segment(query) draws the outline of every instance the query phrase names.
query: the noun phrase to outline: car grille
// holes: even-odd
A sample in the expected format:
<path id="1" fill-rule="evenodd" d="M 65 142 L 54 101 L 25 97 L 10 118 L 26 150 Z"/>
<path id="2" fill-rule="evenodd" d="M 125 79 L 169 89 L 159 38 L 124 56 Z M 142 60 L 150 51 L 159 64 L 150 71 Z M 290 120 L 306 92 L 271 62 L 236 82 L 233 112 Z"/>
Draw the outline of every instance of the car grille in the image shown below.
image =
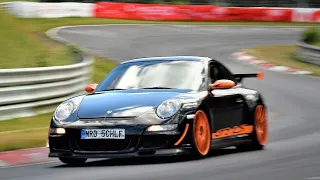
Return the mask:
<path id="1" fill-rule="evenodd" d="M 137 145 L 139 140 L 139 136 L 126 136 L 126 139 L 80 139 L 80 131 L 82 130 L 76 129 L 68 129 L 69 139 L 69 141 L 73 151 L 86 151 L 90 152 L 90 151 L 117 152 L 126 152 L 133 151 Z"/>
<path id="2" fill-rule="evenodd" d="M 98 152 L 96 151 L 102 152 L 106 152 L 106 153 L 110 152 L 114 153 L 121 152 L 129 152 L 134 151 L 137 145 L 138 141 L 138 137 L 136 138 L 130 137 L 132 138 L 127 137 L 127 139 L 123 140 L 104 140 L 99 139 L 99 140 L 92 139 L 82 140 L 84 139 L 70 140 L 70 141 L 73 151 L 82 152 L 80 151 L 91 152 Z"/>
<path id="3" fill-rule="evenodd" d="M 147 136 L 143 137 L 140 139 L 142 146 L 142 148 L 146 149 L 153 148 L 160 148 L 165 146 L 168 142 L 168 137 L 165 135 L 156 135 L 154 136 Z"/>
<path id="4" fill-rule="evenodd" d="M 77 148 L 78 146 L 77 150 L 82 151 L 124 151 L 128 149 L 129 148 L 132 141 L 130 140 L 95 140 L 89 139 L 87 140 L 77 140 L 76 142 Z"/>
<path id="5" fill-rule="evenodd" d="M 80 138 L 81 130 L 79 129 L 67 129 L 67 133 L 69 134 L 69 139 L 70 145 L 73 151 L 78 152 L 84 151 L 89 152 L 94 152 L 99 151 L 108 153 L 109 152 L 128 152 L 133 151 L 136 147 L 138 143 L 140 137 L 132 135 L 126 136 L 126 139 L 82 139 Z"/>

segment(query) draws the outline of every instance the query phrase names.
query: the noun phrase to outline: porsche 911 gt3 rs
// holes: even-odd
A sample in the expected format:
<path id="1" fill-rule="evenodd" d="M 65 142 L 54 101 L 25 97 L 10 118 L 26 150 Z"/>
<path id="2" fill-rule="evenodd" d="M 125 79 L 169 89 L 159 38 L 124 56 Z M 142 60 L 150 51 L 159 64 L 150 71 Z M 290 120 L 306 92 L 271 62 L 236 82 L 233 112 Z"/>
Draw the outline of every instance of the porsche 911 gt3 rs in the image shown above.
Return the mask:
<path id="1" fill-rule="evenodd" d="M 74 97 L 63 102 L 57 107 L 51 120 L 48 138 L 49 157 L 57 157 L 63 162 L 69 164 L 82 164 L 89 158 L 129 157 L 136 156 L 154 156 L 175 155 L 188 153 L 200 157 L 206 157 L 211 150 L 234 146 L 240 149 L 263 149 L 267 142 L 268 127 L 266 106 L 260 93 L 256 90 L 245 88 L 242 83 L 243 78 L 255 77 L 262 78 L 263 73 L 241 74 L 233 74 L 221 63 L 209 57 L 187 56 L 174 56 L 170 57 L 154 57 L 129 60 L 120 64 L 111 71 L 100 84 L 91 84 L 84 88 L 89 94 Z"/>

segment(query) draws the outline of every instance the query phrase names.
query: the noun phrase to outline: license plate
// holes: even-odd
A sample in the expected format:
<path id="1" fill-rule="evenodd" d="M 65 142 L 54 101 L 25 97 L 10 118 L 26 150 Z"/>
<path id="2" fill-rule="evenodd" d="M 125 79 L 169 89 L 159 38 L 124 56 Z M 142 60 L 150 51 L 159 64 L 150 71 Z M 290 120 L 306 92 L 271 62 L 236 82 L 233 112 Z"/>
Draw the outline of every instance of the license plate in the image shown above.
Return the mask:
<path id="1" fill-rule="evenodd" d="M 81 139 L 125 139 L 125 129 L 82 129 L 81 134 Z"/>

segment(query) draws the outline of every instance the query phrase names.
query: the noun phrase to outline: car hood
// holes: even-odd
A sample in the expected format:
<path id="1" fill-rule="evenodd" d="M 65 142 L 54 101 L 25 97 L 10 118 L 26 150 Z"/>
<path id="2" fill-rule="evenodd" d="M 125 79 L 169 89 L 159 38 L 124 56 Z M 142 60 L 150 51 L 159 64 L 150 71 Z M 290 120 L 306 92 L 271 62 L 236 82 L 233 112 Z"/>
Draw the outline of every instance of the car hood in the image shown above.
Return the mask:
<path id="1" fill-rule="evenodd" d="M 152 91 L 136 90 L 128 90 L 124 91 L 120 90 L 121 91 L 109 91 L 107 92 L 88 95 L 84 97 L 79 107 L 77 114 L 79 118 L 90 118 L 113 117 L 134 117 L 139 116 L 145 113 L 150 110 L 155 108 L 164 101 L 175 97 L 185 92 L 178 91 L 156 90 Z"/>

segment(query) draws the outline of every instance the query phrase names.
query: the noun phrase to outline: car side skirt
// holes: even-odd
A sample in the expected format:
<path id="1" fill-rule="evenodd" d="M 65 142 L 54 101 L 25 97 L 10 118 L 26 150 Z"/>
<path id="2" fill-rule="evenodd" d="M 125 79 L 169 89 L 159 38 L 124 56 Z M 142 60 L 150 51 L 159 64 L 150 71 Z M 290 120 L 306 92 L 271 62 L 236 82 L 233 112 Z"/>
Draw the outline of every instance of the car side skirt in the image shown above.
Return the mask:
<path id="1" fill-rule="evenodd" d="M 240 134 L 242 135 L 238 135 L 227 137 L 216 139 L 212 139 L 211 142 L 211 149 L 220 149 L 235 146 L 251 142 L 250 135 L 251 134 Z"/>

